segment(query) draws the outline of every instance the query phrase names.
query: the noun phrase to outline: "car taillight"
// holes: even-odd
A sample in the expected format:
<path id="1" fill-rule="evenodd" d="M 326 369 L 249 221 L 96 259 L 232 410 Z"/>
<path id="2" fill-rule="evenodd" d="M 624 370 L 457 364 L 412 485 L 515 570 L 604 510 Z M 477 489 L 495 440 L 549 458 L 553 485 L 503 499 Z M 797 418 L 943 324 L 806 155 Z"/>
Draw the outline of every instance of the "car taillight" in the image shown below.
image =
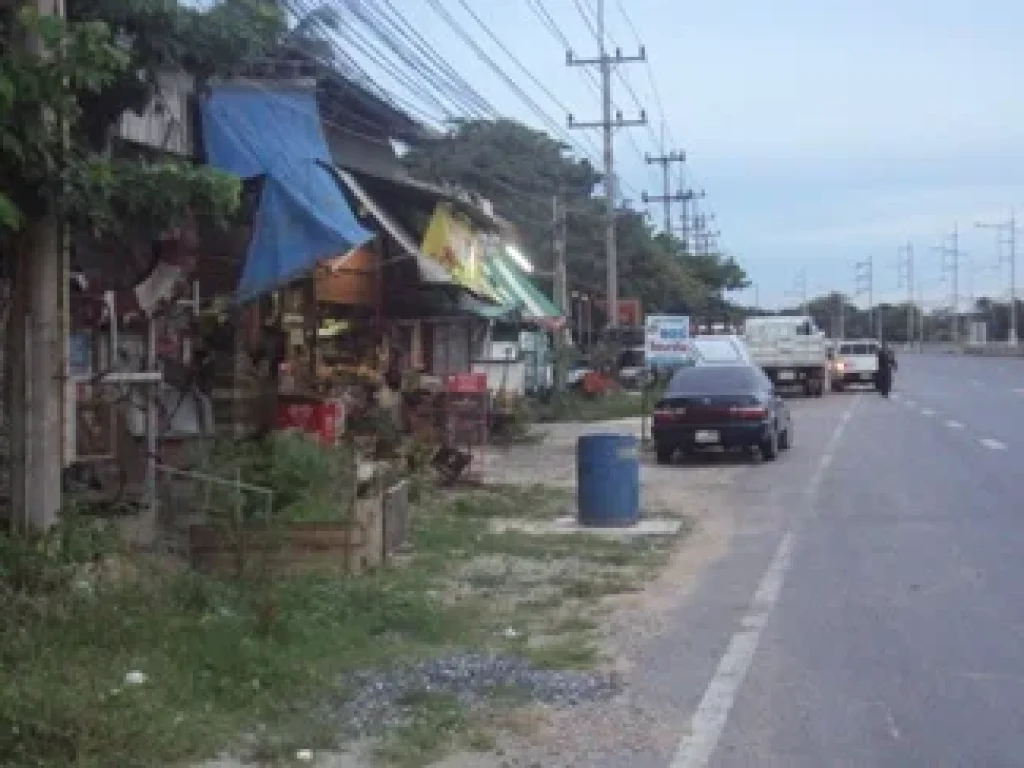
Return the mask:
<path id="1" fill-rule="evenodd" d="M 762 405 L 751 405 L 749 406 L 732 406 L 729 410 L 730 416 L 737 419 L 744 420 L 759 420 L 767 418 L 768 414 L 767 408 Z"/>

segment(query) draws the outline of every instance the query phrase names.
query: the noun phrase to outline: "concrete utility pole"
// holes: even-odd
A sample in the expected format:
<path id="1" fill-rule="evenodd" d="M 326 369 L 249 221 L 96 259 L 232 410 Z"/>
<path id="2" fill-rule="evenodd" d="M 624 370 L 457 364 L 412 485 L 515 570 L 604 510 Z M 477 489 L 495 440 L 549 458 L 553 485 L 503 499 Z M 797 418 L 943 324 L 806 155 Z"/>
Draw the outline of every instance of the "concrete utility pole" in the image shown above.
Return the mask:
<path id="1" fill-rule="evenodd" d="M 708 230 L 708 223 L 715 220 L 714 214 L 699 214 L 695 213 L 693 219 L 694 254 L 705 256 L 710 255 L 710 244 L 711 240 L 720 236 L 720 232 L 716 231 Z"/>
<path id="2" fill-rule="evenodd" d="M 685 189 L 682 194 L 681 204 L 680 230 L 684 253 L 688 254 L 693 252 L 690 248 L 690 241 L 693 230 L 694 219 L 696 214 L 697 201 L 705 198 L 706 194 L 704 190 Z"/>
<path id="3" fill-rule="evenodd" d="M 799 309 L 802 314 L 808 313 L 808 281 L 806 268 L 801 268 L 798 273 L 794 285 L 794 290 L 789 294 L 800 301 Z"/>
<path id="4" fill-rule="evenodd" d="M 908 242 L 905 246 L 900 249 L 900 259 L 898 264 L 899 274 L 899 286 L 907 288 L 908 294 L 907 321 L 907 342 L 911 346 L 915 339 L 915 322 L 914 318 L 916 313 L 914 273 L 913 264 L 913 244 Z"/>
<path id="5" fill-rule="evenodd" d="M 836 339 L 841 340 L 845 339 L 845 306 L 846 302 L 845 297 L 842 293 L 836 293 L 835 295 L 837 302 L 837 324 Z"/>
<path id="6" fill-rule="evenodd" d="M 10 333 L 18 351 L 12 361 L 12 389 L 9 410 L 11 421 L 11 506 L 14 525 L 19 529 L 45 531 L 57 521 L 62 499 L 62 474 L 64 447 L 63 411 L 67 353 L 67 252 L 62 223 L 58 217 L 48 214 L 27 226 L 27 247 L 15 256 L 16 293 L 12 307 Z M 40 17 L 65 18 L 64 0 L 37 0 L 34 4 Z M 41 58 L 51 55 L 39 37 L 26 41 L 28 49 Z M 54 119 L 51 115 L 41 114 L 38 119 L 45 121 Z"/>
<path id="7" fill-rule="evenodd" d="M 874 304 L 873 265 L 873 255 L 855 264 L 856 295 L 868 294 L 869 324 L 869 336 L 875 335 L 880 339 L 880 329 L 876 328 L 876 314 Z"/>
<path id="8" fill-rule="evenodd" d="M 566 209 L 559 196 L 552 197 L 553 233 L 553 300 L 558 309 L 565 313 L 568 305 L 567 290 L 566 250 Z"/>
<path id="9" fill-rule="evenodd" d="M 566 209 L 559 196 L 555 195 L 552 199 L 552 226 L 553 268 L 553 299 L 562 316 L 568 318 L 568 306 L 566 257 Z M 554 334 L 555 361 L 554 370 L 554 382 L 555 390 L 560 392 L 564 389 L 565 375 L 564 357 L 562 353 L 564 346 L 564 332 L 562 328 Z"/>
<path id="10" fill-rule="evenodd" d="M 685 152 L 672 151 L 667 154 L 655 156 L 645 153 L 645 162 L 649 165 L 658 164 L 662 166 L 663 190 L 661 195 L 648 195 L 645 191 L 642 195 L 643 203 L 662 202 L 664 209 L 664 232 L 669 235 L 672 231 L 671 215 L 672 203 L 684 201 L 684 191 L 680 189 L 675 193 L 670 192 L 670 163 L 685 163 L 686 159 Z"/>
<path id="11" fill-rule="evenodd" d="M 623 56 L 619 48 L 611 55 L 606 50 L 605 19 L 605 0 L 597 0 L 597 26 L 596 31 L 599 53 L 597 58 L 584 59 L 576 58 L 571 50 L 566 53 L 566 61 L 568 66 L 600 66 L 602 86 L 602 120 L 580 124 L 568 115 L 569 128 L 601 128 L 603 132 L 604 177 L 606 201 L 605 241 L 606 251 L 608 326 L 613 328 L 618 326 L 618 285 L 615 214 L 616 194 L 616 182 L 614 170 L 614 129 L 631 126 L 647 125 L 646 113 L 642 110 L 639 119 L 629 120 L 624 119 L 621 112 L 612 113 L 612 67 L 620 64 L 646 61 L 645 49 L 641 46 L 637 56 Z"/>
<path id="12" fill-rule="evenodd" d="M 1017 229 L 1015 211 L 1011 210 L 1009 221 L 995 224 L 976 223 L 976 227 L 980 228 L 995 229 L 1006 233 L 1006 239 L 998 241 L 1001 246 L 1004 242 L 1008 247 L 1009 277 L 1009 319 L 1008 344 L 1015 347 L 1019 341 L 1018 328 L 1018 320 L 1016 292 L 1016 241 Z"/>

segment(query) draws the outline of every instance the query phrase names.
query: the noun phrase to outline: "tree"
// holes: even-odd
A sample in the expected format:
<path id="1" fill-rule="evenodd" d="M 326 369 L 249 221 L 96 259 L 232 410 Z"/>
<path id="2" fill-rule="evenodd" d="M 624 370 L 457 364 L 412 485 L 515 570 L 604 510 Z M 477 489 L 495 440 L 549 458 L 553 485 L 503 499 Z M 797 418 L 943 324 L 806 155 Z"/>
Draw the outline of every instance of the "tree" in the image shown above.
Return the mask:
<path id="1" fill-rule="evenodd" d="M 557 195 L 568 208 L 566 261 L 570 288 L 601 296 L 605 295 L 604 203 L 593 194 L 602 177 L 589 161 L 568 155 L 568 147 L 544 133 L 510 120 L 457 122 L 445 137 L 425 147 L 414 149 L 405 157 L 412 174 L 440 183 L 450 183 L 491 200 L 500 214 L 515 225 L 529 252 L 545 260 L 542 270 L 552 267 L 552 200 Z M 696 310 L 707 307 L 710 297 L 744 283 L 745 276 L 736 264 L 720 262 L 717 256 L 704 261 L 685 258 L 679 241 L 655 234 L 644 216 L 625 208 L 618 210 L 617 239 L 621 298 L 638 297 L 648 312 L 683 304 Z"/>
<path id="2" fill-rule="evenodd" d="M 33 3 L 17 0 L 0 7 L 0 210 L 0 273 L 12 286 L 12 297 L 33 297 L 35 307 L 19 299 L 5 324 L 5 410 L 18 412 L 12 420 L 12 483 L 23 488 L 29 416 L 23 418 L 24 387 L 12 389 L 14 368 L 23 373 L 25 343 L 11 343 L 31 332 L 35 347 L 50 355 L 58 317 L 57 271 L 47 271 L 58 257 L 60 234 L 65 228 L 126 254 L 147 246 L 172 227 L 195 239 L 198 227 L 223 224 L 238 210 L 240 187 L 237 179 L 187 163 L 114 156 L 109 138 L 112 125 L 128 109 L 140 110 L 154 97 L 158 73 L 180 71 L 194 75 L 200 82 L 217 73 L 231 74 L 276 44 L 284 29 L 284 17 L 270 0 L 223 0 L 205 13 L 173 0 L 68 0 L 66 18 L 39 15 Z M 51 418 L 61 393 L 45 366 L 35 366 L 48 390 L 34 393 L 47 410 L 32 423 L 48 437 L 33 444 L 51 446 L 33 460 L 44 486 L 51 487 L 60 467 L 59 441 L 53 438 L 58 419 Z M 52 521 L 49 501 L 26 502 L 26 517 L 43 526 Z M 30 312 L 39 319 L 30 327 L 25 323 Z M 35 244 L 45 241 L 50 245 L 40 251 Z"/>
<path id="3" fill-rule="evenodd" d="M 214 170 L 173 162 L 140 163 L 109 156 L 109 128 L 127 110 L 141 111 L 155 95 L 158 73 L 183 70 L 202 81 L 215 74 L 231 74 L 275 46 L 284 29 L 284 17 L 270 0 L 224 0 L 206 12 L 162 0 L 69 0 L 67 21 L 54 17 L 42 18 L 25 2 L 0 13 L 0 176 L 6 183 L 0 194 L 0 236 L 7 235 L 8 246 L 25 221 L 55 212 L 75 225 L 88 226 L 93 233 L 124 239 L 152 238 L 168 227 L 181 225 L 195 211 L 216 223 L 233 213 L 238 203 L 238 182 Z M 46 53 L 41 57 L 22 43 L 31 37 L 40 40 Z"/>

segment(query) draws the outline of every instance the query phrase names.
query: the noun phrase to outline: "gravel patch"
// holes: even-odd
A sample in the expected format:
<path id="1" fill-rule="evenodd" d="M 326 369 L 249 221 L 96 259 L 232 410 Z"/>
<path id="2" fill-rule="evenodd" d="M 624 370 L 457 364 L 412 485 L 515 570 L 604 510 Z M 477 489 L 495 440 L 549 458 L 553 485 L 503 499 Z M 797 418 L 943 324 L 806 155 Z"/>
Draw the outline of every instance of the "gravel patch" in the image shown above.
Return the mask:
<path id="1" fill-rule="evenodd" d="M 617 681 L 607 673 L 539 669 L 520 656 L 460 653 L 395 669 L 355 673 L 344 681 L 345 688 L 355 693 L 334 709 L 334 719 L 343 723 L 350 735 L 360 737 L 407 724 L 415 711 L 417 702 L 431 696 L 451 696 L 466 708 L 478 708 L 499 695 L 527 703 L 540 704 L 555 709 L 568 708 L 587 702 L 606 700 L 619 691 Z"/>

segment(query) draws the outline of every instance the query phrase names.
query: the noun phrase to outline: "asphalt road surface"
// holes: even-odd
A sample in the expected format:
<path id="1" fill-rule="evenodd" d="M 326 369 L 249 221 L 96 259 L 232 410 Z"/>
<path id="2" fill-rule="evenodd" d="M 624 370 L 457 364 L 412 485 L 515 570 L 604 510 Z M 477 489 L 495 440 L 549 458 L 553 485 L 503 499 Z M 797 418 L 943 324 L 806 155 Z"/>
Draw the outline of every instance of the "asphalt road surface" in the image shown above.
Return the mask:
<path id="1" fill-rule="evenodd" d="M 730 553 L 706 571 L 694 596 L 673 620 L 673 628 L 650 649 L 639 684 L 666 709 L 680 713 L 678 744 L 652 746 L 648 753 L 609 757 L 608 766 L 704 767 L 943 766 L 1024 766 L 1024 477 L 1019 477 L 1024 436 L 1024 360 L 903 355 L 892 400 L 854 391 L 794 403 L 797 432 L 795 449 L 777 463 L 745 471 L 731 495 L 743 513 Z"/>

